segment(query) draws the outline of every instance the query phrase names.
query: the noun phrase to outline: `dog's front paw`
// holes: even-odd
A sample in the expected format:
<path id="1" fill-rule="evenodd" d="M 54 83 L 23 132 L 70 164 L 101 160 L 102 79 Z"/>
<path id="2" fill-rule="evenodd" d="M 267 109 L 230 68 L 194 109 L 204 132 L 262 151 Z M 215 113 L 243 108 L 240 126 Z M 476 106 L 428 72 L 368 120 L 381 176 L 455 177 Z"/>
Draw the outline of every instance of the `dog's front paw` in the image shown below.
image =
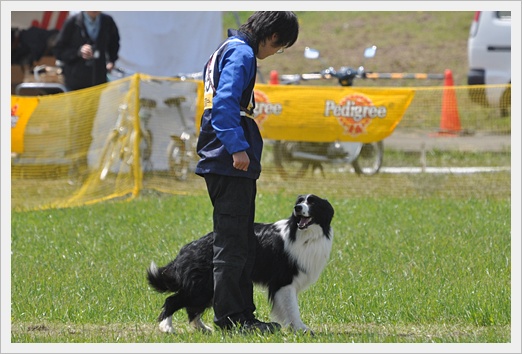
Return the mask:
<path id="1" fill-rule="evenodd" d="M 159 328 L 161 332 L 168 333 L 174 333 L 174 329 L 172 326 L 172 322 L 170 317 L 163 320 L 159 323 Z"/>

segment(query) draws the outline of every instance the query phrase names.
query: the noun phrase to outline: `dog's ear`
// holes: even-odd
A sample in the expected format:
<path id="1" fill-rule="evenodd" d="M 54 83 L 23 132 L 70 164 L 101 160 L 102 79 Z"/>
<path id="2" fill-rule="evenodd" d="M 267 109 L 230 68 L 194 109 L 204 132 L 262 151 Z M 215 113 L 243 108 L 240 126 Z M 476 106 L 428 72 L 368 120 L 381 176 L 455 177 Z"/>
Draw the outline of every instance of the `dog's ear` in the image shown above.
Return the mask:
<path id="1" fill-rule="evenodd" d="M 296 204 L 301 200 L 305 200 L 303 199 L 307 196 L 303 194 L 299 194 L 296 199 Z"/>
<path id="2" fill-rule="evenodd" d="M 331 218 L 333 219 L 334 214 L 335 214 L 333 206 L 328 200 L 329 199 L 323 199 L 326 203 L 327 207 L 328 206 L 330 217 Z"/>

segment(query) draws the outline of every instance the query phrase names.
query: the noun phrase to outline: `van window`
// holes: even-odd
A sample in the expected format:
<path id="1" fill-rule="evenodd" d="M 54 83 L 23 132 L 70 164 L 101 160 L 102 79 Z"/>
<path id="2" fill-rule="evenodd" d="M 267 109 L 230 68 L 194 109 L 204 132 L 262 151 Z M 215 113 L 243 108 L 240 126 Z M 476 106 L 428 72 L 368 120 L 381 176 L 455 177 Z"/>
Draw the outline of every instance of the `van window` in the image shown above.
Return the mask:
<path id="1" fill-rule="evenodd" d="M 502 20 L 511 20 L 511 11 L 498 11 L 496 12 L 497 18 L 498 18 Z"/>

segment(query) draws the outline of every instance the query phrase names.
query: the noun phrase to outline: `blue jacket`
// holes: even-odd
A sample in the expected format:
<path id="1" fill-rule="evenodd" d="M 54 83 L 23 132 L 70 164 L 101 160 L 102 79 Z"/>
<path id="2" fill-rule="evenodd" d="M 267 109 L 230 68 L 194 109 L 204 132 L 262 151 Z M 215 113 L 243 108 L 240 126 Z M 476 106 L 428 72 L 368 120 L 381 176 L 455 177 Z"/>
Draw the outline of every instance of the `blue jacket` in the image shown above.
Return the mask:
<path id="1" fill-rule="evenodd" d="M 258 126 L 254 119 L 254 87 L 256 78 L 257 62 L 254 49 L 254 45 L 245 33 L 229 30 L 229 37 L 213 54 L 205 66 L 203 78 L 205 87 L 205 108 L 201 120 L 201 127 L 197 147 L 198 154 L 201 158 L 196 167 L 195 174 L 202 175 L 209 173 L 258 179 L 261 171 L 261 158 L 263 142 Z M 250 159 L 248 171 L 234 169 L 232 153 L 246 151 Z"/>

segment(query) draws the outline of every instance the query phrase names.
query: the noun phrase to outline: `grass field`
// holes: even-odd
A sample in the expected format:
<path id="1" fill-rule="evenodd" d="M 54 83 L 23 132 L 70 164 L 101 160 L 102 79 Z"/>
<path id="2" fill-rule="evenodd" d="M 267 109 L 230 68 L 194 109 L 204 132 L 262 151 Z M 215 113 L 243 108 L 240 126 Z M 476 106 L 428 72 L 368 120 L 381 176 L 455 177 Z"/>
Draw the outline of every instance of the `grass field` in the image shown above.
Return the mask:
<path id="1" fill-rule="evenodd" d="M 211 210 L 206 196 L 145 196 L 132 202 L 112 202 L 72 209 L 16 213 L 12 214 L 12 343 L 250 343 L 507 343 L 511 341 L 511 313 L 510 202 L 504 199 L 385 198 L 336 198 L 333 194 L 328 196 L 336 211 L 333 226 L 335 230 L 334 245 L 329 265 L 318 283 L 300 297 L 303 321 L 316 331 L 315 337 L 284 331 L 273 336 L 200 334 L 187 327 L 185 313 L 175 313 L 174 322 L 180 330 L 176 335 L 164 335 L 157 330 L 155 321 L 165 297 L 151 290 L 146 282 L 145 270 L 152 259 L 160 265 L 169 261 L 183 244 L 210 230 Z M 258 221 L 274 221 L 289 215 L 294 198 L 286 194 L 262 193 L 258 196 Z M 259 318 L 268 319 L 269 309 L 262 289 L 256 289 Z M 207 311 L 206 322 L 212 323 L 212 311 Z"/>

